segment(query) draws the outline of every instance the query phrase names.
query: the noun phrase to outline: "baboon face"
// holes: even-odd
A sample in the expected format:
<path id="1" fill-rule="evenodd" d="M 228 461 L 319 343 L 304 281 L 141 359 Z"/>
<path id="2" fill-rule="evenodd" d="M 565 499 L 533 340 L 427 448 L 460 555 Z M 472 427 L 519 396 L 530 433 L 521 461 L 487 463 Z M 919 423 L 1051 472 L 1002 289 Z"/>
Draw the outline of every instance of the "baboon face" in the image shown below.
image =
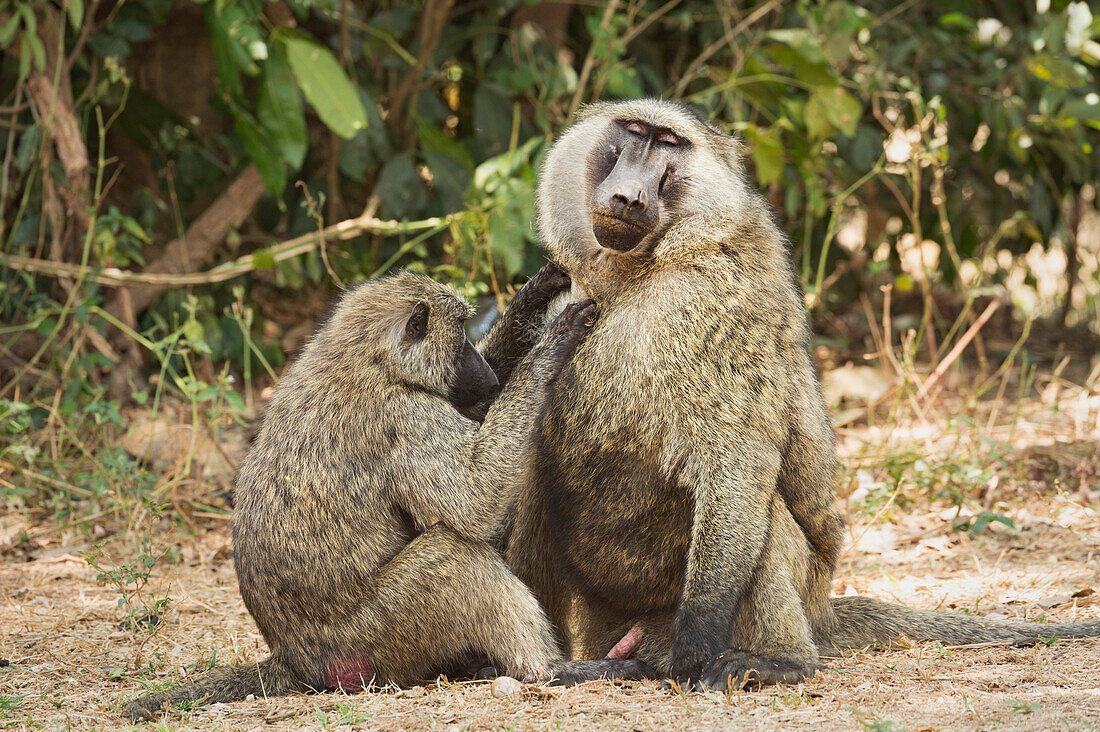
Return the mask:
<path id="1" fill-rule="evenodd" d="M 405 323 L 401 339 L 403 349 L 415 359 L 419 355 L 429 362 L 437 359 L 443 361 L 442 377 L 444 396 L 461 412 L 485 400 L 493 398 L 500 389 L 496 375 L 480 353 L 474 348 L 465 332 L 464 325 L 469 316 L 469 310 L 464 307 L 457 310 L 444 307 L 445 303 L 440 303 L 438 309 L 445 311 L 432 318 L 432 302 L 423 299 L 415 304 Z"/>
<path id="2" fill-rule="evenodd" d="M 603 151 L 593 155 L 589 166 L 597 183 L 591 199 L 591 210 L 594 235 L 601 246 L 621 251 L 628 251 L 636 247 L 646 235 L 654 231 L 660 223 L 661 211 L 660 198 L 675 194 L 680 182 L 680 170 L 689 141 L 669 128 L 653 124 L 644 119 L 617 118 L 609 128 Z"/>
<path id="3" fill-rule="evenodd" d="M 332 362 L 342 364 L 357 362 L 365 366 L 376 364 L 391 374 L 390 379 L 448 400 L 460 411 L 495 396 L 499 388 L 496 374 L 466 336 L 464 324 L 476 311 L 448 287 L 417 273 L 401 271 L 385 277 L 359 285 L 338 305 L 327 328 L 329 335 L 318 341 L 345 354 Z M 335 334 L 356 334 L 346 338 Z"/>
<path id="4" fill-rule="evenodd" d="M 584 242 L 593 242 L 606 249 L 632 253 L 639 262 L 649 256 L 667 231 L 686 217 L 701 215 L 711 219 L 736 211 L 748 201 L 739 142 L 686 105 L 652 98 L 588 104 L 552 147 L 543 164 L 537 196 L 539 237 L 549 253 L 567 263 L 571 251 L 582 251 Z"/>

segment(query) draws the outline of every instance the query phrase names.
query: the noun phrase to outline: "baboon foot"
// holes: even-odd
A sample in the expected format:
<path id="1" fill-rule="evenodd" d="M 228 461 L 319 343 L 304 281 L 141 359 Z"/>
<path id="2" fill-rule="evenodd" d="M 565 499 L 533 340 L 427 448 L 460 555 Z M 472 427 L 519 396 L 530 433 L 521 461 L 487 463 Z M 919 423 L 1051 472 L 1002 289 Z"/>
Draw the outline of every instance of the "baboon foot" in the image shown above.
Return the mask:
<path id="1" fill-rule="evenodd" d="M 552 686 L 571 686 L 590 681 L 602 679 L 617 680 L 633 680 L 654 679 L 660 677 L 653 668 L 644 662 L 636 659 L 606 659 L 567 662 L 553 669 L 553 678 L 547 683 Z"/>
<path id="2" fill-rule="evenodd" d="M 724 691 L 728 689 L 753 688 L 781 683 L 793 684 L 812 678 L 818 669 L 822 667 L 818 662 L 792 655 L 782 654 L 758 656 L 734 649 L 729 649 L 718 656 L 703 672 L 702 682 L 706 687 L 718 691 Z"/>

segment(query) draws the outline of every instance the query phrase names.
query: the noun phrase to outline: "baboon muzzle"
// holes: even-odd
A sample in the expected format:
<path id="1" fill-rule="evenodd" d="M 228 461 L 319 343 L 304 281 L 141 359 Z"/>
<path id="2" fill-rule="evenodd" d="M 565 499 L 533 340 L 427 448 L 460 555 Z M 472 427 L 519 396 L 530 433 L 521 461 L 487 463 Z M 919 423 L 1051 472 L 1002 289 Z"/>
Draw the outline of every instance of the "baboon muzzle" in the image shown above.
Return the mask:
<path id="1" fill-rule="evenodd" d="M 459 410 L 471 407 L 483 400 L 490 400 L 498 394 L 500 389 L 499 382 L 494 372 L 482 356 L 467 339 L 460 355 L 448 398 Z"/>
<path id="2" fill-rule="evenodd" d="M 629 145 L 623 150 L 610 174 L 597 187 L 592 199 L 593 233 L 601 246 L 621 251 L 629 251 L 636 247 L 643 238 L 656 228 L 659 219 L 658 208 L 659 187 L 667 165 L 657 156 L 648 154 L 651 148 L 647 145 L 636 151 L 636 145 Z"/>

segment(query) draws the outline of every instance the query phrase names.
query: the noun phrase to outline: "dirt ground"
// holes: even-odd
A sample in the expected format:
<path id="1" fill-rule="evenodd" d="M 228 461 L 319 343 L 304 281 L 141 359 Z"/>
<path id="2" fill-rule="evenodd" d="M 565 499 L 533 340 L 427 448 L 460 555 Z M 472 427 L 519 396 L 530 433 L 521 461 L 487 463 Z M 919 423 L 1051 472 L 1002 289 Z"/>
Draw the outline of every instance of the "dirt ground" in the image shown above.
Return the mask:
<path id="1" fill-rule="evenodd" d="M 850 543 L 834 586 L 836 594 L 865 594 L 922 608 L 1061 622 L 1100 617 L 1100 513 L 1100 395 L 1076 390 L 1070 403 L 1037 404 L 1032 413 L 972 436 L 949 417 L 923 418 L 901 428 L 886 419 L 841 430 L 840 449 L 846 466 L 840 492 L 849 523 Z M 367 729 L 748 729 L 1005 730 L 1093 729 L 1100 724 L 1100 640 L 1078 640 L 1020 648 L 998 646 L 946 648 L 934 643 L 907 644 L 888 651 L 859 651 L 826 661 L 826 668 L 807 683 L 748 693 L 682 695 L 661 691 L 655 683 L 593 683 L 570 690 L 526 685 L 512 697 L 494 698 L 489 682 L 447 683 L 355 695 L 329 694 L 253 700 L 174 713 L 160 724 L 166 728 L 217 729 L 353 727 Z M 125 725 L 118 711 L 149 684 L 194 677 L 211 664 L 261 659 L 267 651 L 236 590 L 227 521 L 208 518 L 190 531 L 160 527 L 152 534 L 170 554 L 155 565 L 139 599 L 173 598 L 155 632 L 120 625 L 119 590 L 96 582 L 98 571 L 87 565 L 79 535 L 42 535 L 26 553 L 6 552 L 0 565 L 0 724 L 13 728 L 116 729 Z M 936 474 L 932 466 L 897 457 L 918 452 L 939 466 L 952 454 L 973 454 L 981 440 L 997 440 L 1000 451 L 959 468 L 968 498 L 961 503 L 942 497 L 930 502 L 920 476 Z M 107 545 L 113 559 L 102 558 L 101 565 L 133 561 L 138 552 L 135 536 L 118 535 Z M 957 522 L 984 509 L 1014 524 L 1014 529 L 996 520 L 976 535 L 955 529 Z M 20 516 L 0 516 L 0 535 L 18 533 Z M 955 477 L 937 486 L 959 484 Z"/>

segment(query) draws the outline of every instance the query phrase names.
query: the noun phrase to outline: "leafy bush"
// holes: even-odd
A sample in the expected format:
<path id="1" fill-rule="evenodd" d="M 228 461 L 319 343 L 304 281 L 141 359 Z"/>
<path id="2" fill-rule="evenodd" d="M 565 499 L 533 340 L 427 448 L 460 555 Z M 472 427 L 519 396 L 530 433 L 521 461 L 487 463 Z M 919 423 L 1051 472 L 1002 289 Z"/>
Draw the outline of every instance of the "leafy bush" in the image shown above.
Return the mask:
<path id="1" fill-rule="evenodd" d="M 504 0 L 458 5 L 452 0 L 370 4 L 331 0 L 95 1 L 0 0 L 0 149 L 0 216 L 5 268 L 0 280 L 0 404 L 5 420 L 0 460 L 29 466 L 45 446 L 78 462 L 99 449 L 59 432 L 59 423 L 101 426 L 122 423 L 122 404 L 168 390 L 219 414 L 249 412 L 229 381 L 239 376 L 248 388 L 281 365 L 298 324 L 318 313 L 334 287 L 402 265 L 424 270 L 472 294 L 506 298 L 542 261 L 531 222 L 536 170 L 550 140 L 583 101 L 640 94 L 683 99 L 746 141 L 747 159 L 789 231 L 810 305 L 818 314 L 843 311 L 882 281 L 927 295 L 921 330 L 937 327 L 928 296 L 934 284 L 954 286 L 971 299 L 1004 272 L 986 272 L 984 261 L 1001 250 L 1020 256 L 1037 245 L 1067 253 L 1065 303 L 1078 276 L 1076 232 L 1100 173 L 1100 101 L 1097 97 L 1100 23 L 1084 1 L 909 3 L 799 0 L 731 3 L 688 0 L 545 4 Z M 1096 288 L 1078 290 L 1082 313 L 1096 307 Z"/>

